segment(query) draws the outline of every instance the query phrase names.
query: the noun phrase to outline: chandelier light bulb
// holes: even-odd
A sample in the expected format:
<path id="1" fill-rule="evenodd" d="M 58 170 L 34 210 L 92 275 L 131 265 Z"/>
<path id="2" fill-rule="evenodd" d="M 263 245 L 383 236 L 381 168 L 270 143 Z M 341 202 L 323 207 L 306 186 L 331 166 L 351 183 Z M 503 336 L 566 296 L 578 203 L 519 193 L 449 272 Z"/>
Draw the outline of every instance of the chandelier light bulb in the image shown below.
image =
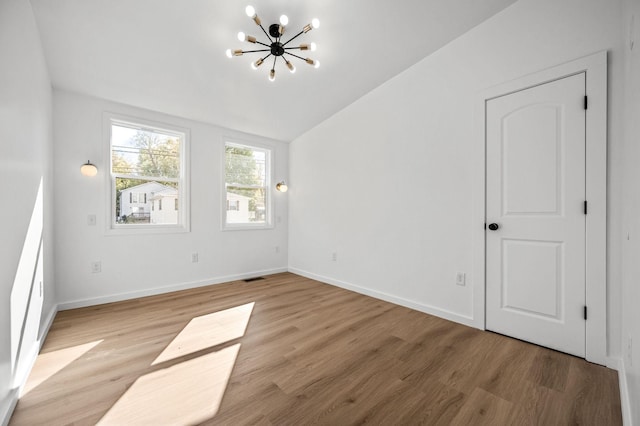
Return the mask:
<path id="1" fill-rule="evenodd" d="M 239 41 L 245 41 L 246 37 L 245 33 L 241 31 L 242 32 L 238 32 L 237 37 Z"/>
<path id="2" fill-rule="evenodd" d="M 310 45 L 310 50 L 312 51 L 316 51 L 317 47 L 316 43 L 312 42 Z"/>
<path id="3" fill-rule="evenodd" d="M 280 23 L 283 27 L 284 26 L 288 25 L 289 20 L 287 16 L 285 15 L 281 15 L 280 18 Z"/>
<path id="4" fill-rule="evenodd" d="M 313 62 L 315 62 L 314 64 L 314 68 L 316 68 L 316 69 L 320 67 L 320 61 L 316 60 Z"/>
<path id="5" fill-rule="evenodd" d="M 232 58 L 233 55 L 231 49 L 227 49 L 225 53 L 227 54 L 225 55 L 229 58 Z"/>
<path id="6" fill-rule="evenodd" d="M 315 29 L 319 28 L 320 24 L 320 23 L 319 19 L 315 18 L 313 18 L 311 24 L 314 29 Z"/>
<path id="7" fill-rule="evenodd" d="M 291 73 L 295 73 L 296 69 L 294 65 L 289 61 L 286 61 L 286 66 L 287 66 Z"/>
<path id="8" fill-rule="evenodd" d="M 269 77 L 269 81 L 273 82 L 275 79 L 275 69 L 271 69 L 270 72 Z"/>
<path id="9" fill-rule="evenodd" d="M 251 65 L 254 70 L 258 70 L 256 69 L 263 63 L 263 59 L 258 59 L 258 60 L 252 63 Z"/>
<path id="10" fill-rule="evenodd" d="M 253 18 L 256 16 L 255 8 L 253 6 L 249 5 L 247 7 L 246 5 L 245 11 L 248 17 Z"/>

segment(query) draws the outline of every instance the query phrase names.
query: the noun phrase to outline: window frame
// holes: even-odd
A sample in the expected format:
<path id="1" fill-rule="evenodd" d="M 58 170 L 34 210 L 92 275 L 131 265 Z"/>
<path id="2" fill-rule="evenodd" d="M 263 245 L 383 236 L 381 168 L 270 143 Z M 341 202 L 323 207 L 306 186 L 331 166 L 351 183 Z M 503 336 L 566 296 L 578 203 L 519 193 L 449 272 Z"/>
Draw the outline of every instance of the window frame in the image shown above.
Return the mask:
<path id="1" fill-rule="evenodd" d="M 221 157 L 221 203 L 220 207 L 221 213 L 221 231 L 228 231 L 265 230 L 274 229 L 273 218 L 273 195 L 271 185 L 274 180 L 274 174 L 275 168 L 274 164 L 275 152 L 275 147 L 270 144 L 224 137 L 222 142 Z M 229 145 L 261 151 L 265 152 L 265 222 L 263 223 L 227 223 L 227 195 L 226 172 L 226 146 Z"/>
<path id="2" fill-rule="evenodd" d="M 103 135 L 106 152 L 105 158 L 107 198 L 106 203 L 106 235 L 158 234 L 167 233 L 190 233 L 190 129 L 167 123 L 162 123 L 137 117 L 105 112 L 103 116 Z M 114 125 L 178 136 L 182 139 L 180 150 L 180 175 L 178 179 L 179 197 L 178 224 L 125 224 L 117 223 L 115 215 L 116 209 L 116 195 L 115 184 L 117 175 L 112 173 L 112 149 L 111 132 Z"/>

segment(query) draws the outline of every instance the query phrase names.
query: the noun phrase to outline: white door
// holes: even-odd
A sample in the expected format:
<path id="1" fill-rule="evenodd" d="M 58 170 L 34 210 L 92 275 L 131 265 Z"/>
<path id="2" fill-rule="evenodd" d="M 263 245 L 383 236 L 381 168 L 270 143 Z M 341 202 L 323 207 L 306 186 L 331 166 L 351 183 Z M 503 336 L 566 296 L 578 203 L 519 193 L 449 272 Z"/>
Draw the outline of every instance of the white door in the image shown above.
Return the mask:
<path id="1" fill-rule="evenodd" d="M 585 295 L 585 75 L 582 73 L 489 100 L 486 105 L 486 171 L 487 175 L 486 202 L 486 329 L 504 334 L 581 357 L 585 356 L 585 322 L 584 317 Z"/>

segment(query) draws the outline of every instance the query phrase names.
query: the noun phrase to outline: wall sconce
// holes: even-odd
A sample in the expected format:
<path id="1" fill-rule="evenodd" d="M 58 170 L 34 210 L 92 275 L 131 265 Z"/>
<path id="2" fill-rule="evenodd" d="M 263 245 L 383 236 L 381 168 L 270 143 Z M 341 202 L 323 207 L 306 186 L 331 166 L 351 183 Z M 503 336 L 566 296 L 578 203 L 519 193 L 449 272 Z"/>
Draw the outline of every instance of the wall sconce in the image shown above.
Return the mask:
<path id="1" fill-rule="evenodd" d="M 276 184 L 276 190 L 277 190 L 284 193 L 285 192 L 287 192 L 288 188 L 288 187 L 284 181 L 282 181 Z"/>
<path id="2" fill-rule="evenodd" d="M 89 161 L 86 161 L 88 162 L 82 165 L 80 170 L 82 175 L 90 177 L 92 177 L 96 175 L 98 170 L 96 166 Z"/>

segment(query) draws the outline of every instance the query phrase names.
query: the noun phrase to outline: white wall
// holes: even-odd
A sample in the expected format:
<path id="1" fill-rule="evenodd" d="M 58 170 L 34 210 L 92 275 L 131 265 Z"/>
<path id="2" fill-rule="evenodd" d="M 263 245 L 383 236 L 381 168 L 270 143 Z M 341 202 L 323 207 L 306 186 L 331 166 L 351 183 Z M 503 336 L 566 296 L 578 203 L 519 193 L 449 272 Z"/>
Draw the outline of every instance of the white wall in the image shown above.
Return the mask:
<path id="1" fill-rule="evenodd" d="M 56 302 L 53 279 L 51 194 L 52 190 L 51 151 L 51 87 L 39 37 L 30 4 L 27 0 L 7 0 L 0 3 L 0 119 L 0 193 L 3 201 L 0 215 L 0 424 L 8 420 L 7 416 L 17 396 L 16 391 L 39 349 L 39 339 L 51 316 Z M 39 292 L 42 281 L 44 296 Z"/>
<path id="2" fill-rule="evenodd" d="M 638 189 L 640 185 L 640 116 L 640 0 L 626 0 L 624 19 L 622 25 L 625 56 L 624 81 L 625 85 L 624 138 L 624 184 L 622 238 L 622 360 L 626 374 L 625 378 L 627 383 L 629 401 L 633 401 L 631 416 L 635 425 L 640 425 L 640 261 L 640 193 Z M 629 338 L 634 346 L 630 354 L 628 350 Z M 630 42 L 634 43 L 632 50 Z"/>
<path id="3" fill-rule="evenodd" d="M 272 189 L 275 211 L 275 227 L 269 230 L 221 231 L 221 216 L 223 205 L 222 161 L 224 136 L 241 142 L 271 144 L 274 148 L 274 182 L 288 178 L 288 144 L 140 109 L 58 90 L 54 94 L 54 159 L 56 166 L 56 278 L 61 308 L 91 304 L 223 281 L 238 277 L 287 270 L 287 252 L 288 196 Z M 103 115 L 104 111 L 190 129 L 191 233 L 143 235 L 106 235 L 107 208 L 108 150 L 103 139 Z M 80 165 L 90 159 L 98 168 L 98 174 L 93 178 L 83 177 L 79 171 Z M 102 261 L 102 273 L 91 273 L 92 261 Z M 96 214 L 97 226 L 88 226 L 88 214 Z M 191 263 L 191 253 L 199 253 L 199 263 Z"/>
<path id="4" fill-rule="evenodd" d="M 609 353 L 615 357 L 620 355 L 620 275 L 619 270 L 620 214 L 621 142 L 622 83 L 621 40 L 621 2 L 617 0 L 521 0 L 373 91 L 293 142 L 290 148 L 290 268 L 295 271 L 372 294 L 382 295 L 425 311 L 470 324 L 474 314 L 472 304 L 475 278 L 472 272 L 472 218 L 474 146 L 476 140 L 474 109 L 478 93 L 486 88 L 603 50 L 609 50 L 609 229 L 608 312 Z M 455 286 L 456 270 L 467 273 L 467 287 Z M 330 260 L 335 250 L 338 261 Z"/>

